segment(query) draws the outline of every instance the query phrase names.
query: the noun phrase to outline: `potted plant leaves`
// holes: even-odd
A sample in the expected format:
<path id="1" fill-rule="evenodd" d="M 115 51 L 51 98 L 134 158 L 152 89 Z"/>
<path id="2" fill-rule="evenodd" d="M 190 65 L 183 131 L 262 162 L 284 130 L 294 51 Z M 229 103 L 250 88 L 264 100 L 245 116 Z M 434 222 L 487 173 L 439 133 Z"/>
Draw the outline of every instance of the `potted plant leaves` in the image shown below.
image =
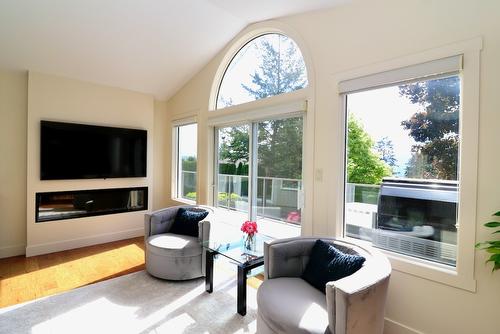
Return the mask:
<path id="1" fill-rule="evenodd" d="M 482 249 L 491 254 L 486 263 L 491 262 L 493 263 L 493 267 L 492 271 L 496 271 L 496 270 L 500 269 L 500 240 L 492 240 L 488 241 L 481 242 L 476 244 L 476 248 Z M 500 223 L 497 219 L 497 221 L 491 221 L 484 224 L 485 227 L 498 229 L 491 234 L 500 234 Z M 495 213 L 494 212 L 493 217 L 500 217 L 500 211 L 499 211 Z"/>

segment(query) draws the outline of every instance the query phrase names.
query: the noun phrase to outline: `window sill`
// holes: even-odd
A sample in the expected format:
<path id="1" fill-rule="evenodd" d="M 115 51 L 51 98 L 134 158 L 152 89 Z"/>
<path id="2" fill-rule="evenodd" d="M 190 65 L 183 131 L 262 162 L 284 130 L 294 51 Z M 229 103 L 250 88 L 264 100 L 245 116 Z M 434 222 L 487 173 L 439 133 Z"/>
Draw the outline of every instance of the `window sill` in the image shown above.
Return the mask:
<path id="1" fill-rule="evenodd" d="M 177 202 L 180 204 L 195 205 L 197 204 L 196 201 L 191 200 L 183 198 L 172 198 L 172 201 Z"/>
<path id="2" fill-rule="evenodd" d="M 385 255 L 386 255 L 390 262 L 393 270 L 428 280 L 449 286 L 472 292 L 476 292 L 476 280 L 470 276 L 457 272 L 456 268 L 409 256 L 392 252 L 372 246 L 370 242 L 363 241 L 355 238 L 345 237 L 344 239 L 362 246 L 368 246 L 376 249 Z"/>

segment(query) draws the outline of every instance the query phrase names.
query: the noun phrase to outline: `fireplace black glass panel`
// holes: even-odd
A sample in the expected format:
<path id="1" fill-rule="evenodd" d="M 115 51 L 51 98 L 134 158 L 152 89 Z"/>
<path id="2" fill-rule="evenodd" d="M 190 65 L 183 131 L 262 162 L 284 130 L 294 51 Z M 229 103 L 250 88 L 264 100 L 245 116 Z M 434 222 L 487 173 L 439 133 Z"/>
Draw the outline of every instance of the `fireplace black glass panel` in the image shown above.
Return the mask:
<path id="1" fill-rule="evenodd" d="M 147 210 L 148 206 L 148 187 L 138 187 L 136 188 L 120 188 L 91 190 L 52 192 L 36 193 L 36 222 L 42 222 L 91 216 L 104 215 L 134 211 Z"/>

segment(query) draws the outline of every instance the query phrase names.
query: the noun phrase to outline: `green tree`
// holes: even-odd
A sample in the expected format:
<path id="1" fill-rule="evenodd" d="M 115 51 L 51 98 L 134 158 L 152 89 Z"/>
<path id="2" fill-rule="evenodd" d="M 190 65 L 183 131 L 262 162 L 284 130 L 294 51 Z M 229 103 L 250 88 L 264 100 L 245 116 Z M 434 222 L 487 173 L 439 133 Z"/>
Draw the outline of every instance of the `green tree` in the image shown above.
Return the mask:
<path id="1" fill-rule="evenodd" d="M 252 86 L 241 84 L 247 92 L 256 99 L 260 99 L 294 91 L 305 87 L 307 83 L 306 68 L 300 51 L 295 43 L 286 36 L 279 35 L 279 44 L 273 43 L 269 38 L 261 38 L 257 46 L 261 54 L 260 63 L 258 67 L 251 76 Z M 302 144 L 303 122 L 301 117 L 276 120 L 271 120 L 259 123 L 258 136 L 258 147 L 259 175 L 264 176 L 302 179 Z"/>
<path id="2" fill-rule="evenodd" d="M 374 151 L 374 142 L 368 134 L 363 128 L 357 119 L 353 117 L 349 117 L 348 122 L 348 138 L 347 149 L 348 153 L 347 170 L 348 183 L 369 184 L 380 184 L 383 177 L 392 175 L 390 166 L 377 155 Z"/>
<path id="3" fill-rule="evenodd" d="M 285 36 L 279 35 L 279 43 L 275 43 L 275 36 L 268 38 L 260 38 L 256 46 L 261 55 L 260 62 L 252 75 L 250 84 L 241 84 L 244 90 L 256 99 L 260 99 L 293 91 L 305 87 L 307 83 L 306 71 L 302 56 L 295 43 Z M 302 117 L 286 119 L 265 121 L 258 124 L 258 155 L 259 175 L 264 176 L 302 179 Z M 241 126 L 222 129 L 220 152 L 220 158 L 225 164 L 225 170 L 233 169 L 226 165 L 233 163 L 235 172 L 248 169 L 248 158 L 249 142 L 248 127 Z M 222 99 L 227 106 L 232 104 L 231 99 Z"/>
<path id="4" fill-rule="evenodd" d="M 191 171 L 196 172 L 197 161 L 195 156 L 189 156 L 187 157 L 182 157 L 182 170 L 185 171 Z"/>
<path id="5" fill-rule="evenodd" d="M 307 85 L 307 80 L 304 61 L 300 52 L 297 46 L 292 40 L 285 36 L 279 35 L 279 48 L 269 38 L 260 38 L 259 42 L 256 46 L 261 54 L 260 63 L 258 67 L 251 76 L 253 86 L 242 84 L 242 86 L 249 94 L 257 99 L 260 99 L 300 89 Z"/>
<path id="6" fill-rule="evenodd" d="M 396 165 L 396 160 L 394 151 L 394 147 L 392 141 L 388 137 L 384 137 L 378 141 L 375 146 L 375 148 L 379 153 L 381 155 L 381 159 L 387 163 L 390 167 L 395 167 Z"/>
<path id="7" fill-rule="evenodd" d="M 430 165 L 426 161 L 425 157 L 422 153 L 417 151 L 413 153 L 410 159 L 407 164 L 405 172 L 406 177 L 411 178 L 432 178 L 432 173 Z"/>
<path id="8" fill-rule="evenodd" d="M 236 175 L 248 175 L 249 149 L 249 139 L 248 126 L 236 126 L 234 127 L 222 128 L 220 133 L 219 156 L 219 164 L 223 166 L 224 170 L 224 173 Z M 240 170 L 240 174 L 236 173 Z M 235 166 L 232 169 L 231 166 Z"/>
<path id="9" fill-rule="evenodd" d="M 302 149 L 303 121 L 301 117 L 296 117 L 279 120 L 271 120 L 259 123 L 258 130 L 258 147 L 259 175 L 261 176 L 302 179 Z"/>
<path id="10" fill-rule="evenodd" d="M 407 170 L 414 171 L 419 168 L 424 172 L 420 177 L 453 180 L 457 180 L 459 137 L 460 87 L 460 80 L 458 75 L 446 78 L 418 82 L 400 86 L 399 91 L 401 96 L 406 96 L 412 103 L 422 105 L 422 111 L 417 112 L 408 120 L 401 122 L 404 129 L 409 130 L 409 134 L 417 143 L 413 148 L 415 157 L 410 160 Z M 425 165 L 414 168 L 410 164 L 419 161 Z"/>

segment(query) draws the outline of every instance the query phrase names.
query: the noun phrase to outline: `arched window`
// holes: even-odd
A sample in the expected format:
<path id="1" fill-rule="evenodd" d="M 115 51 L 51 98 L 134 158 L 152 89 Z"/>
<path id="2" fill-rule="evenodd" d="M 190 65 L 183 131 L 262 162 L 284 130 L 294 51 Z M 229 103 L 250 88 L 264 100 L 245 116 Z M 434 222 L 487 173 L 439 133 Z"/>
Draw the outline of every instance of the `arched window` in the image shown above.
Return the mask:
<path id="1" fill-rule="evenodd" d="M 296 43 L 290 38 L 284 35 L 276 33 L 268 33 L 255 38 L 243 46 L 232 59 L 223 76 L 218 91 L 216 109 L 220 109 L 226 107 L 298 90 L 308 85 L 306 68 L 302 54 Z"/>
<path id="2" fill-rule="evenodd" d="M 280 33 L 275 32 L 257 35 L 238 49 L 231 48 L 231 52 L 219 69 L 225 69 L 221 77 L 219 71 L 212 90 L 216 95 L 211 97 L 210 109 L 221 109 L 246 103 L 238 112 L 210 113 L 208 117 L 214 131 L 214 171 L 212 204 L 220 209 L 221 216 L 234 221 L 242 221 L 249 220 L 258 222 L 261 233 L 275 237 L 295 236 L 299 235 L 304 213 L 303 156 L 308 90 L 283 98 L 281 102 L 272 99 L 258 103 L 252 101 L 289 93 L 308 87 L 308 76 L 304 58 L 297 44 L 290 38 Z"/>

